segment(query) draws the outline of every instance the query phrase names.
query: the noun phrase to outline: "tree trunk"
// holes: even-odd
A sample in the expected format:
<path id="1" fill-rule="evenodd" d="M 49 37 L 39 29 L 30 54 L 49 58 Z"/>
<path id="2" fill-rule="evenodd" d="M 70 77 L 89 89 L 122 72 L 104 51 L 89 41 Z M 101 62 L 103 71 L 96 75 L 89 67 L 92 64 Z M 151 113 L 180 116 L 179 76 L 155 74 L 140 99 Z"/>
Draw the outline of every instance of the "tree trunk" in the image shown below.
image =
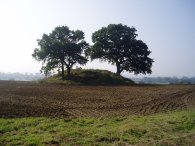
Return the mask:
<path id="1" fill-rule="evenodd" d="M 64 73 L 64 64 L 62 62 L 61 70 L 62 68 L 62 72 L 61 77 L 62 75 L 62 80 L 66 79 L 65 78 Z"/>
<path id="2" fill-rule="evenodd" d="M 69 67 L 67 67 L 67 79 L 69 80 L 71 76 L 70 72 L 71 70 L 71 68 Z"/>
<path id="3" fill-rule="evenodd" d="M 120 76 L 121 70 L 120 64 L 117 62 L 116 65 L 117 70 L 116 74 Z"/>

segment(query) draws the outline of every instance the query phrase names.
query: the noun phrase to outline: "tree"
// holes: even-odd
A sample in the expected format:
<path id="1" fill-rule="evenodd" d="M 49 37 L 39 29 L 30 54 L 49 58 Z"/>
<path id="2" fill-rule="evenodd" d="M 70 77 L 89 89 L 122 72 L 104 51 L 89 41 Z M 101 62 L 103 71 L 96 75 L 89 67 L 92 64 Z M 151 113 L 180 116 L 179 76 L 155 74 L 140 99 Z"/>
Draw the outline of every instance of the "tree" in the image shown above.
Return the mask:
<path id="1" fill-rule="evenodd" d="M 64 67 L 66 67 L 67 71 L 67 78 L 70 79 L 70 73 L 73 66 L 77 63 L 81 65 L 82 65 L 86 64 L 88 60 L 83 56 L 82 55 L 83 51 L 87 48 L 88 48 L 88 44 L 84 41 L 84 34 L 82 31 L 78 30 L 75 31 L 71 30 L 66 26 L 59 26 L 54 29 L 49 35 L 45 34 L 43 34 L 42 38 L 38 40 L 38 46 L 40 46 L 41 47 L 35 49 L 33 54 L 31 55 L 38 61 L 43 61 L 43 65 L 41 69 L 41 71 L 45 73 L 46 74 L 50 71 L 56 68 L 61 68 L 61 73 L 62 79 L 65 79 L 64 72 Z"/>
<path id="2" fill-rule="evenodd" d="M 151 70 L 153 59 L 152 59 L 148 57 L 151 52 L 149 51 L 147 46 L 143 41 L 139 40 L 136 39 L 137 34 L 136 33 L 136 29 L 133 27 L 129 27 L 125 25 L 119 24 L 111 24 L 106 27 L 104 27 L 97 31 L 92 34 L 92 40 L 94 44 L 94 45 L 85 51 L 86 55 L 90 56 L 91 60 L 98 59 L 102 60 L 103 61 L 107 61 L 112 64 L 115 64 L 117 69 L 117 74 L 120 75 L 122 71 L 134 72 L 136 74 L 142 73 L 143 74 L 149 73 L 153 72 Z"/>

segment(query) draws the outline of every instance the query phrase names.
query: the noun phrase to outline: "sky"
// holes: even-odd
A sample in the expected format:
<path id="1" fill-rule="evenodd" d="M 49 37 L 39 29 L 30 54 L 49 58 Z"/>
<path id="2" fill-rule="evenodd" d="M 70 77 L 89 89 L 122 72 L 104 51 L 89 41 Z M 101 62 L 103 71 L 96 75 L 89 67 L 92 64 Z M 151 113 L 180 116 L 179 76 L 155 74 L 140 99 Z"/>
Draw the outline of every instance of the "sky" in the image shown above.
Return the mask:
<path id="1" fill-rule="evenodd" d="M 92 33 L 110 24 L 116 24 L 121 23 L 130 27 L 136 27 L 138 36 L 137 39 L 140 39 L 147 44 L 149 49 L 151 52 L 150 57 L 154 59 L 151 75 L 144 75 L 147 76 L 175 76 L 179 77 L 186 76 L 190 77 L 195 76 L 195 0 L 0 0 L 0 72 L 7 72 L 36 73 L 40 71 L 41 63 L 33 59 L 32 56 L 34 49 L 38 47 L 36 40 L 41 38 L 44 33 L 49 34 L 55 27 L 64 25 L 68 26 L 71 30 L 81 30 L 85 32 L 85 40 L 92 45 L 91 37 Z M 108 64 L 107 62 L 102 63 L 98 61 L 89 62 L 84 68 L 88 68 L 105 69 L 116 72 L 116 67 Z M 123 72 L 123 75 L 133 77 L 133 73 Z"/>

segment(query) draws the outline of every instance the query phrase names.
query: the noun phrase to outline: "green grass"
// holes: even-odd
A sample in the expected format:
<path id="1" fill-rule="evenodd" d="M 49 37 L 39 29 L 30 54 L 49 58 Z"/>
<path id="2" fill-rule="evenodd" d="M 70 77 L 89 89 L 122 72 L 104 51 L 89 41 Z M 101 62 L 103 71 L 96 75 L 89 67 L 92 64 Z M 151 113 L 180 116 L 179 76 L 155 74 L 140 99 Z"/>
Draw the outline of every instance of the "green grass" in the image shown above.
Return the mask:
<path id="1" fill-rule="evenodd" d="M 71 73 L 71 78 L 70 80 L 66 80 L 62 81 L 60 75 L 55 75 L 46 79 L 42 80 L 41 81 L 41 82 L 58 83 L 68 84 L 83 85 L 125 85 L 134 84 L 134 82 L 132 80 L 125 78 L 121 76 L 116 75 L 116 74 L 106 70 L 101 70 L 95 69 L 97 70 L 91 69 L 73 69 Z M 65 77 L 66 79 L 66 75 L 65 73 Z"/>
<path id="2" fill-rule="evenodd" d="M 109 119 L 86 118 L 74 119 L 61 119 L 39 118 L 35 118 L 31 117 L 27 118 L 6 119 L 0 118 L 0 145 L 32 145 L 30 146 L 38 145 L 100 145 L 104 146 L 107 145 L 123 146 L 127 145 L 160 146 L 191 146 L 195 145 L 195 111 L 180 111 L 182 112 L 165 113 L 146 116 L 133 116 L 121 118 L 122 117 L 117 117 Z"/>

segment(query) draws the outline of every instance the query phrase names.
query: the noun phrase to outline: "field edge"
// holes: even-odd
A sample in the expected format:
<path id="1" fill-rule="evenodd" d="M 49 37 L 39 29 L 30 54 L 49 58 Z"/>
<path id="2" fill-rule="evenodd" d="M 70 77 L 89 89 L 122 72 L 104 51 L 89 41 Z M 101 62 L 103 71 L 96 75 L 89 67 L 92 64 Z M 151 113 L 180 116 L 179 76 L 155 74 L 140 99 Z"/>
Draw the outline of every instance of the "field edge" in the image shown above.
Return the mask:
<path id="1" fill-rule="evenodd" d="M 144 144 L 145 146 L 154 145 L 170 146 L 173 145 L 193 145 L 195 142 L 195 110 L 189 110 L 187 111 L 182 111 L 162 113 L 158 113 L 153 115 L 143 116 L 139 116 L 137 115 L 125 117 L 101 118 L 81 118 L 71 119 L 55 118 L 57 119 L 43 117 L 37 118 L 30 117 L 26 118 L 16 118 L 8 119 L 0 118 L 0 145 L 93 145 L 91 144 L 100 145 L 138 145 L 140 146 Z"/>

